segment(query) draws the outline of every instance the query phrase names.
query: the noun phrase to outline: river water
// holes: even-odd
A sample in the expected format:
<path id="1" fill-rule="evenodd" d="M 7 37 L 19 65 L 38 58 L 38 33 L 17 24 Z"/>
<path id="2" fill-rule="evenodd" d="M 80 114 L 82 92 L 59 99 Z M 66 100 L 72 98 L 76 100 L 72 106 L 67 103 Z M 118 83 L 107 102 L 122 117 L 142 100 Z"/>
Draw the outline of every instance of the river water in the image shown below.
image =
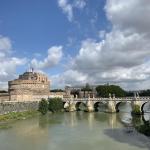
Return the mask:
<path id="1" fill-rule="evenodd" d="M 150 139 L 142 134 L 138 133 L 134 128 L 130 126 L 132 122 L 137 124 L 142 122 L 142 118 L 135 119 L 131 117 L 130 112 L 124 110 L 127 109 L 122 109 L 123 111 L 119 113 L 115 114 L 110 114 L 102 112 L 98 112 L 88 113 L 80 111 L 81 112 L 69 112 L 49 114 L 45 116 L 40 115 L 36 117 L 25 120 L 22 120 L 9 124 L 12 127 L 8 129 L 0 129 L 0 150 L 150 150 Z M 150 114 L 146 112 L 145 119 L 149 119 Z"/>

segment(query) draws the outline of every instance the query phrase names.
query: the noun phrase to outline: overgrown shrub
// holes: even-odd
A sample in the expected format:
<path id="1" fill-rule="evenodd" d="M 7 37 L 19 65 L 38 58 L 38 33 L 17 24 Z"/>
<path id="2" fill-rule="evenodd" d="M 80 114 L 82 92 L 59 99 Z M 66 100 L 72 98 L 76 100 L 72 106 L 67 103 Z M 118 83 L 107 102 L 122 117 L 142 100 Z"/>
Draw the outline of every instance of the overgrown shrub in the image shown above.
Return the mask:
<path id="1" fill-rule="evenodd" d="M 48 102 L 49 100 L 49 104 L 48 107 L 49 111 L 56 112 L 61 111 L 63 108 L 63 100 L 62 102 L 61 98 L 49 98 Z"/>
<path id="2" fill-rule="evenodd" d="M 47 113 L 48 109 L 48 104 L 47 100 L 43 99 L 39 102 L 39 111 L 44 115 Z"/>
<path id="3" fill-rule="evenodd" d="M 134 105 L 132 112 L 132 114 L 140 115 L 141 113 L 140 106 L 138 105 Z"/>

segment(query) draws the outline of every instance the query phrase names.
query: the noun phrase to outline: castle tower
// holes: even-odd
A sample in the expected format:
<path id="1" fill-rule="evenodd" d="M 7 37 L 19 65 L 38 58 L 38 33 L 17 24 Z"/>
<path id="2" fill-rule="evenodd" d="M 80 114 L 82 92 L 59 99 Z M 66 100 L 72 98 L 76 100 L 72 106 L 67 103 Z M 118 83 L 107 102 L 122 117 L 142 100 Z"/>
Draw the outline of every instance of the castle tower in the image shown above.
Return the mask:
<path id="1" fill-rule="evenodd" d="M 10 101 L 28 101 L 41 100 L 41 98 L 48 98 L 50 93 L 50 81 L 49 81 L 47 76 L 43 74 L 35 72 L 31 69 L 21 75 L 19 75 L 19 78 L 12 81 L 9 81 L 8 84 L 9 89 Z"/>

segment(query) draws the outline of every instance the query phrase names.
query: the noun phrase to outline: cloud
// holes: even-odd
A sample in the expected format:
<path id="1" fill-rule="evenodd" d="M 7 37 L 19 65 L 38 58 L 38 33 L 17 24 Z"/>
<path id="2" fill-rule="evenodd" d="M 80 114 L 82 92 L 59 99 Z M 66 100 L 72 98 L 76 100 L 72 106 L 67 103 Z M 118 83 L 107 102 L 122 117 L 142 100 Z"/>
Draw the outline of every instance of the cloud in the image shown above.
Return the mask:
<path id="1" fill-rule="evenodd" d="M 12 48 L 10 39 L 8 37 L 4 37 L 0 35 L 0 59 L 5 58 L 6 55 L 9 54 Z"/>
<path id="2" fill-rule="evenodd" d="M 26 62 L 27 61 L 26 58 L 19 58 L 11 56 L 12 50 L 12 45 L 11 40 L 7 37 L 3 37 L 5 36 L 0 35 L 0 66 L 1 64 L 0 69 L 0 82 L 1 88 L 3 88 L 7 87 L 6 85 L 7 81 L 12 79 L 16 77 L 16 68 L 21 65 L 24 65 Z"/>
<path id="3" fill-rule="evenodd" d="M 85 84 L 88 79 L 88 76 L 86 74 L 79 72 L 75 70 L 70 70 L 72 69 L 68 70 L 61 74 L 50 76 L 50 78 L 52 82 L 51 84 L 53 88 L 63 88 L 67 85 L 71 85 L 76 84 L 76 85 Z"/>
<path id="4" fill-rule="evenodd" d="M 63 13 L 67 15 L 67 17 L 70 22 L 73 21 L 73 16 L 74 18 L 73 14 L 73 10 L 74 8 L 83 9 L 85 7 L 86 3 L 84 0 L 76 0 L 71 3 L 68 2 L 68 0 L 58 0 L 58 6 L 62 9 Z"/>
<path id="5" fill-rule="evenodd" d="M 40 61 L 35 58 L 31 60 L 31 65 L 36 69 L 45 69 L 50 68 L 58 64 L 60 61 L 63 55 L 62 48 L 62 46 L 54 46 L 48 49 L 48 54 L 46 58 L 42 61 Z"/>
<path id="6" fill-rule="evenodd" d="M 149 29 L 150 21 L 148 18 L 149 18 L 150 7 L 150 3 L 147 2 L 147 0 L 131 0 L 130 2 L 122 0 L 107 0 L 105 8 L 106 12 L 106 14 L 108 18 L 112 23 L 114 27 L 119 28 L 122 30 L 127 30 L 131 29 L 135 31 L 136 32 L 145 32 L 150 31 Z"/>
<path id="7" fill-rule="evenodd" d="M 67 17 L 69 21 L 72 21 L 73 17 L 73 9 L 71 4 L 69 4 L 67 0 L 58 0 L 58 4 L 61 9 L 62 9 L 65 14 L 67 14 Z"/>
<path id="8" fill-rule="evenodd" d="M 105 12 L 108 19 L 112 23 L 112 28 L 110 32 L 100 32 L 100 40 L 94 39 L 86 39 L 82 41 L 81 46 L 77 55 L 72 61 L 72 65 L 69 69 L 69 71 L 72 70 L 70 77 L 66 76 L 67 71 L 61 75 L 63 79 L 67 84 L 70 83 L 83 83 L 76 80 L 81 78 L 81 76 L 85 77 L 83 81 L 85 82 L 98 83 L 106 83 L 108 82 L 122 85 L 124 88 L 133 89 L 138 89 L 147 88 L 150 83 L 150 41 L 150 32 L 149 28 L 150 24 L 149 16 L 150 10 L 150 3 L 147 3 L 147 0 L 133 0 L 129 1 L 119 0 L 107 0 L 105 7 Z"/>
<path id="9" fill-rule="evenodd" d="M 74 3 L 74 7 L 81 9 L 83 9 L 86 5 L 86 4 L 85 0 L 75 0 Z"/>

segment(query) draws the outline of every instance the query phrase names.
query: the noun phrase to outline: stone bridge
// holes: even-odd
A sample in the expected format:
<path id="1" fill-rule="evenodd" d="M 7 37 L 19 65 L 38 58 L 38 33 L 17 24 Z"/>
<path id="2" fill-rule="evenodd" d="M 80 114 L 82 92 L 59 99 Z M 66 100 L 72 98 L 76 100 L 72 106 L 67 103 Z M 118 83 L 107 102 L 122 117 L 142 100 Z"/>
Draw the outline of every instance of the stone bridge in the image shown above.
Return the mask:
<path id="1" fill-rule="evenodd" d="M 116 98 L 115 95 L 112 95 L 112 97 L 110 93 L 109 98 L 89 98 L 72 98 L 63 98 L 64 106 L 64 108 L 68 108 L 68 111 L 74 111 L 79 110 L 80 103 L 81 104 L 82 104 L 86 107 L 86 111 L 90 112 L 94 111 L 98 108 L 101 103 L 104 104 L 106 104 L 107 108 L 106 112 L 119 112 L 119 110 L 118 108 L 121 103 L 130 103 L 132 107 L 133 110 L 134 108 L 134 107 L 138 105 L 140 109 L 140 112 L 143 113 L 144 111 L 143 109 L 145 104 L 149 102 L 150 102 L 150 97 L 139 97 L 139 96 L 137 93 L 134 97 L 130 97 Z"/>

